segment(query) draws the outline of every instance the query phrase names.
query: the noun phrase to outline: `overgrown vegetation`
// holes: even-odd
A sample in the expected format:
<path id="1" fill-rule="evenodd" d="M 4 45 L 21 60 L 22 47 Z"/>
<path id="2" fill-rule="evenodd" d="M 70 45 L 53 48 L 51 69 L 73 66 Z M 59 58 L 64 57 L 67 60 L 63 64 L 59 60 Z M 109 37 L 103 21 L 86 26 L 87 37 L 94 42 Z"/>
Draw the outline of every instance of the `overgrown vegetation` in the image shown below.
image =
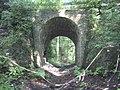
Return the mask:
<path id="1" fill-rule="evenodd" d="M 4 3 L 4 5 L 6 4 L 9 8 L 2 11 L 1 13 L 0 26 L 1 30 L 3 30 L 3 29 L 7 32 L 4 36 L 0 36 L 0 56 L 3 56 L 11 58 L 15 61 L 17 62 L 21 62 L 21 60 L 23 60 L 25 64 L 25 65 L 21 65 L 24 66 L 26 65 L 26 63 L 30 64 L 27 62 L 24 61 L 26 59 L 30 59 L 27 57 L 25 58 L 25 55 L 30 53 L 32 50 L 31 45 L 32 40 L 31 35 L 32 35 L 31 33 L 33 29 L 34 22 L 33 20 L 33 16 L 34 16 L 37 9 L 36 10 L 36 6 L 32 1 L 28 0 L 11 0 L 8 2 Z M 0 70 L 0 90 L 15 90 L 19 88 L 21 90 L 23 90 L 24 86 L 23 85 L 24 84 L 23 81 L 25 73 L 24 70 L 17 66 L 14 67 L 14 64 L 10 62 L 7 58 L 0 57 L 0 65 L 1 63 Z M 21 85 L 22 85 L 22 88 L 20 87 L 15 87 Z M 3 7 L 4 9 L 4 6 Z"/>
<path id="2" fill-rule="evenodd" d="M 96 54 L 101 48 L 106 47 L 107 47 L 99 58 L 100 59 L 96 61 L 98 61 L 102 59 L 106 59 L 110 60 L 108 62 L 110 66 L 113 62 L 115 66 L 115 64 L 117 59 L 118 53 L 120 51 L 116 50 L 119 49 L 120 35 L 120 31 L 119 33 L 120 25 L 119 27 L 120 21 L 120 9 L 119 2 L 116 0 L 78 0 L 74 1 L 74 0 L 72 2 L 68 3 L 77 8 L 83 8 L 89 11 L 90 13 L 87 18 L 89 18 L 89 20 L 88 20 L 90 24 L 91 29 L 87 32 L 86 31 L 87 36 L 86 45 L 85 49 L 84 60 L 86 60 L 87 65 L 91 62 L 92 58 L 94 58 Z M 97 64 L 96 65 L 97 67 Z"/>
<path id="3" fill-rule="evenodd" d="M 10 0 L 6 0 L 4 3 L 3 0 L 0 4 L 0 27 L 1 33 L 4 29 L 5 34 L 0 35 L 0 56 L 8 57 L 6 58 L 0 57 L 0 90 L 23 90 L 24 86 L 24 79 L 26 78 L 26 74 L 32 78 L 47 77 L 51 76 L 45 72 L 46 71 L 40 69 L 36 69 L 32 62 L 31 57 L 26 57 L 28 56 L 32 56 L 34 47 L 33 46 L 33 40 L 32 35 L 34 26 L 36 23 L 34 20 L 34 15 L 40 10 L 56 9 L 60 9 L 63 8 L 63 4 L 62 1 L 58 0 L 37 0 L 34 2 L 30 0 Z M 110 61 L 106 63 L 109 65 L 106 69 L 105 65 L 101 66 L 98 61 L 98 64 L 92 66 L 96 66 L 95 70 L 86 70 L 86 74 L 89 75 L 99 75 L 104 78 L 105 78 L 115 73 L 119 74 L 118 75 L 117 79 L 120 79 L 120 73 L 119 69 L 120 69 L 119 65 L 120 59 L 120 9 L 120 5 L 119 1 L 115 0 L 70 0 L 72 1 L 65 4 L 64 5 L 69 5 L 70 8 L 75 9 L 84 9 L 88 10 L 89 14 L 90 15 L 85 18 L 88 18 L 89 23 L 89 27 L 92 28 L 86 32 L 87 36 L 85 51 L 84 60 L 86 60 L 85 66 L 83 66 L 83 68 L 87 66 L 96 55 L 96 51 L 97 52 L 102 48 L 106 47 L 99 58 L 95 61 L 106 60 Z M 61 60 L 66 61 L 65 58 L 67 58 L 67 62 L 71 64 L 74 61 L 72 55 L 68 57 L 69 56 L 64 56 L 72 53 L 73 55 L 74 51 L 70 53 L 66 48 L 67 47 L 62 47 L 64 48 L 65 54 Z M 26 69 L 15 65 L 8 60 L 9 58 L 18 63 L 22 62 L 21 66 L 27 67 L 25 68 L 30 68 L 30 72 L 28 73 L 29 69 L 26 73 Z M 50 50 L 51 54 L 50 58 L 54 56 L 56 52 L 53 48 L 55 48 L 55 44 L 54 41 L 51 45 Z M 84 72 L 78 69 L 74 71 L 74 72 L 77 76 Z M 73 50 L 67 40 L 65 42 L 64 46 L 68 46 L 69 50 Z M 62 65 L 58 62 L 55 62 L 54 60 L 51 60 L 52 63 L 59 66 Z M 82 86 L 83 88 L 88 84 L 84 83 L 80 85 Z M 25 64 L 23 66 L 23 61 Z M 93 68 L 95 67 L 91 67 L 91 69 Z M 34 75 L 33 73 L 34 70 Z"/>
<path id="4" fill-rule="evenodd" d="M 35 0 L 34 2 L 38 5 L 38 9 L 41 10 L 48 10 L 52 9 L 53 10 L 63 8 L 63 5 L 62 0 L 56 0 L 58 1 L 54 0 Z"/>
<path id="5" fill-rule="evenodd" d="M 11 56 L 16 59 L 16 58 L 19 59 L 24 59 L 23 54 L 29 54 L 31 52 L 31 48 L 30 50 L 32 40 L 31 35 L 32 35 L 31 33 L 33 29 L 33 23 L 34 25 L 33 17 L 35 13 L 36 9 L 36 8 L 35 4 L 31 1 L 27 0 L 20 0 L 22 1 L 16 0 L 11 0 L 13 1 L 9 1 L 9 3 L 5 3 L 10 7 L 7 10 L 3 11 L 2 12 L 1 22 L 0 26 L 1 24 L 1 29 L 4 29 L 7 33 L 7 35 L 6 36 L 2 36 L 0 40 L 1 51 L 0 51 L 2 55 L 8 54 L 6 55 Z M 19 51 L 18 47 L 22 47 L 21 48 Z M 14 47 L 15 49 L 11 48 Z M 23 51 L 26 50 L 25 52 Z"/>
<path id="6" fill-rule="evenodd" d="M 55 64 L 59 66 L 70 65 L 71 64 L 75 64 L 75 46 L 73 42 L 68 38 L 66 37 L 61 36 L 54 38 L 50 43 L 50 45 L 48 51 L 49 49 L 48 53 L 49 51 L 48 58 L 49 62 L 50 62 L 54 65 Z"/>

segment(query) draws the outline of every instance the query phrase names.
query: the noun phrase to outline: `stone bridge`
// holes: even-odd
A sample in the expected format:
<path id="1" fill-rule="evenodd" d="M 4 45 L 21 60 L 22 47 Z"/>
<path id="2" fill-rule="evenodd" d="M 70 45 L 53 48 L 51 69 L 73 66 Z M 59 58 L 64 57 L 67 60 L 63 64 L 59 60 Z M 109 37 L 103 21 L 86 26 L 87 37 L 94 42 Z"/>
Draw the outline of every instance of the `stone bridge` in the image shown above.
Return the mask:
<path id="1" fill-rule="evenodd" d="M 59 36 L 65 36 L 71 39 L 75 45 L 75 61 L 78 66 L 81 67 L 84 62 L 83 58 L 84 58 L 85 45 L 86 39 L 86 33 L 88 30 L 87 12 L 88 11 L 82 10 L 68 10 L 62 9 L 64 10 L 47 10 L 41 11 L 38 13 L 34 19 L 36 21 L 37 25 L 35 26 L 34 35 L 34 37 L 35 53 L 37 65 L 40 66 L 44 64 L 45 60 L 45 52 L 47 52 L 48 46 L 51 40 L 56 37 Z"/>

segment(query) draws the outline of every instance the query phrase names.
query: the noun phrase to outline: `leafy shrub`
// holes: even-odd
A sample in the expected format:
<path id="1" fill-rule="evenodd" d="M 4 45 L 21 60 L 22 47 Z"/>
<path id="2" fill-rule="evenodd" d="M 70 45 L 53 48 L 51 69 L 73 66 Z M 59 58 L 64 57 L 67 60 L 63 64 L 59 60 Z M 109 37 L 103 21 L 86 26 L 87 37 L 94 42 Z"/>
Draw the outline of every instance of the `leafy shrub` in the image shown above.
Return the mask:
<path id="1" fill-rule="evenodd" d="M 107 77 L 108 75 L 108 71 L 106 70 L 101 66 L 102 67 L 97 67 L 95 71 L 92 73 L 95 75 L 99 75 L 103 77 Z"/>
<path id="2" fill-rule="evenodd" d="M 83 72 L 79 69 L 75 69 L 77 70 L 74 70 L 74 74 L 77 75 L 79 75 Z"/>
<path id="3" fill-rule="evenodd" d="M 93 75 L 93 74 L 92 70 L 87 70 L 85 71 L 86 75 Z"/>
<path id="4" fill-rule="evenodd" d="M 120 71 L 118 71 L 118 78 L 120 81 Z"/>
<path id="5" fill-rule="evenodd" d="M 14 79 L 12 80 L 16 80 L 21 79 L 24 74 L 23 69 L 22 69 L 18 67 L 14 67 L 11 71 L 6 73 L 7 76 L 8 74 L 8 77 Z"/>
<path id="6" fill-rule="evenodd" d="M 53 61 L 52 59 L 48 61 L 55 66 L 60 67 L 61 65 L 60 61 L 54 60 Z"/>
<path id="7" fill-rule="evenodd" d="M 45 77 L 45 71 L 40 69 L 37 69 L 36 72 L 38 72 L 34 75 L 37 77 L 41 76 L 44 77 Z"/>
<path id="8" fill-rule="evenodd" d="M 0 90 L 18 90 L 18 89 L 17 85 L 21 83 L 18 82 L 22 82 L 22 77 L 24 74 L 23 69 L 22 69 L 18 67 L 14 67 L 11 71 L 1 74 L 0 75 Z M 23 87 L 22 87 L 20 88 L 19 89 L 19 90 L 23 90 Z M 20 85 L 25 86 L 23 84 Z"/>
<path id="9" fill-rule="evenodd" d="M 1 57 L 0 60 L 0 71 L 3 72 L 4 72 L 4 68 L 6 68 L 6 70 L 9 65 L 8 60 L 4 58 Z"/>
<path id="10" fill-rule="evenodd" d="M 12 87 L 9 81 L 7 82 L 3 82 L 5 83 L 0 84 L 0 90 L 15 90 L 13 86 Z"/>

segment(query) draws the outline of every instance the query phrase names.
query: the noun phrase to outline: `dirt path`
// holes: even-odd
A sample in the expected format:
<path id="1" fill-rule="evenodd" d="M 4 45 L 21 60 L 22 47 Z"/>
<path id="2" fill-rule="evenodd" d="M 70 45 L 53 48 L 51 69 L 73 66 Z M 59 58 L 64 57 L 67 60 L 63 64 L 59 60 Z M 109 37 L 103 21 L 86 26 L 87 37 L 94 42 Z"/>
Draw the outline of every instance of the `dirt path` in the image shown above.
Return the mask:
<path id="1" fill-rule="evenodd" d="M 77 81 L 67 84 L 65 84 L 67 85 L 63 87 L 61 86 L 54 86 L 57 84 L 63 84 L 67 82 L 76 77 L 76 76 L 73 71 L 76 70 L 74 69 L 78 67 L 74 66 L 75 67 L 60 68 L 56 68 L 54 67 L 53 71 L 51 66 L 50 68 L 47 67 L 45 68 L 50 69 L 49 72 L 54 73 L 56 74 L 50 74 L 52 75 L 48 78 L 46 79 L 49 81 L 53 83 L 54 84 L 51 84 L 45 81 L 46 80 L 42 80 L 32 79 L 26 80 L 26 83 L 25 90 L 117 90 L 118 86 L 120 89 L 120 79 L 119 81 L 116 74 L 113 78 L 112 78 L 110 82 L 108 82 L 108 81 L 110 77 L 106 78 L 103 78 L 99 76 L 95 76 L 93 75 L 89 76 L 85 76 L 85 77 L 84 81 L 80 82 L 77 82 Z M 55 73 L 54 71 L 55 69 Z"/>

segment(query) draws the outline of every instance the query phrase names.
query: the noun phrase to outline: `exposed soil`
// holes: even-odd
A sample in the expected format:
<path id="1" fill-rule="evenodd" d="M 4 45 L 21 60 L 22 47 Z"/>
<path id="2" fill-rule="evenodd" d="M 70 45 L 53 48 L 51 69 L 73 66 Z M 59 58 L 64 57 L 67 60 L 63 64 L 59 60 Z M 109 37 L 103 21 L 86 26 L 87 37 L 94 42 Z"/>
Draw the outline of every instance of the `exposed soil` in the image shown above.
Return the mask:
<path id="1" fill-rule="evenodd" d="M 52 74 L 51 75 L 49 78 L 46 79 L 49 80 L 51 83 L 52 81 L 52 84 L 47 82 L 47 81 L 43 80 L 33 79 L 29 79 L 25 80 L 25 90 L 118 90 L 119 87 L 120 89 L 120 80 L 118 80 L 117 76 L 118 76 L 117 74 L 113 74 L 110 76 L 106 78 L 102 78 L 101 76 L 93 75 L 87 75 L 85 76 L 83 81 L 76 80 L 69 83 L 68 82 L 77 76 L 73 73 L 73 72 L 76 67 L 69 67 L 65 68 L 59 68 L 60 73 L 61 72 L 70 70 L 69 71 L 69 73 L 65 73 L 65 74 L 60 76 L 56 76 Z"/>

